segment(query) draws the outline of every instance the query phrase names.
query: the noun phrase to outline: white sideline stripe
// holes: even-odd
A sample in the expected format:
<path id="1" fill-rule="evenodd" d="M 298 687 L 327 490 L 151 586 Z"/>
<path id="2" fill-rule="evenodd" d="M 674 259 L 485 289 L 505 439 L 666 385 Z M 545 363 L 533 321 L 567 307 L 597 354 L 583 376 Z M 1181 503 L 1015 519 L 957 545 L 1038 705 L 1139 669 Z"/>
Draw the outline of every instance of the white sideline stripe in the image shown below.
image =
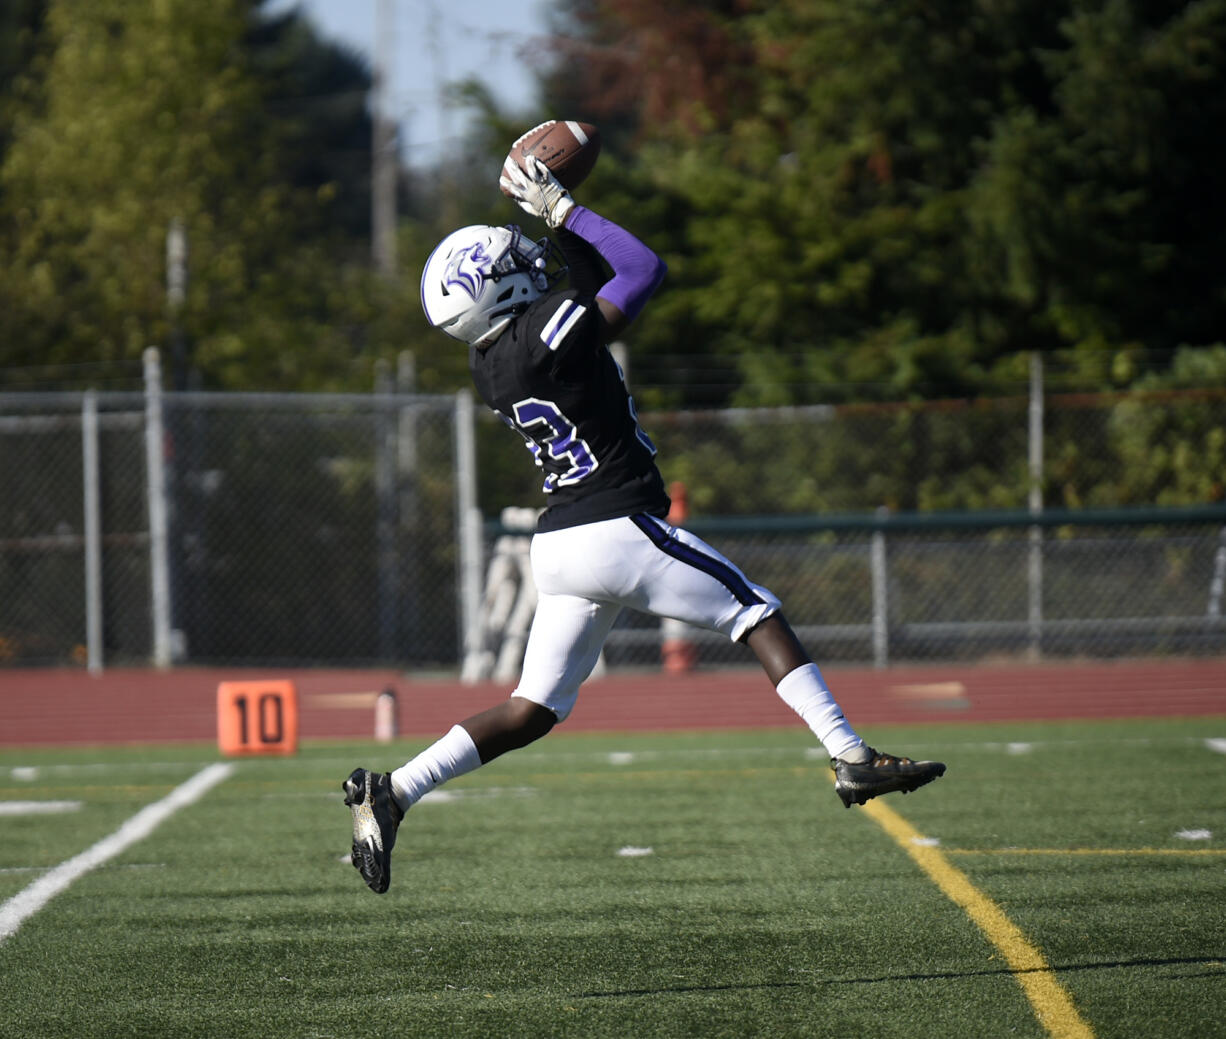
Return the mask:
<path id="1" fill-rule="evenodd" d="M 196 801 L 212 788 L 230 776 L 234 770 L 234 764 L 218 763 L 207 767 L 173 790 L 164 798 L 147 806 L 130 818 L 118 829 L 81 853 L 63 862 L 0 905 L 0 942 L 15 934 L 23 922 L 81 877 L 149 835 L 160 824 L 180 809 Z"/>
<path id="2" fill-rule="evenodd" d="M 417 804 L 439 804 L 499 798 L 506 796 L 523 798 L 537 795 L 537 790 L 532 787 L 492 787 L 480 789 L 436 789 L 429 791 L 418 800 Z"/>
<path id="3" fill-rule="evenodd" d="M 200 762 L 184 761 L 121 761 L 119 762 L 88 762 L 51 764 L 36 766 L 14 766 L 11 770 L 12 778 L 23 782 L 32 781 L 47 775 L 66 776 L 84 774 L 104 775 L 109 773 L 122 772 L 172 771 L 183 772 L 189 768 L 198 766 Z"/>
<path id="4" fill-rule="evenodd" d="M 786 758 L 798 755 L 807 760 L 829 760 L 829 753 L 819 746 L 776 746 L 755 745 L 735 748 L 683 748 L 669 746 L 665 749 L 644 748 L 634 751 L 636 761 L 652 762 L 703 759 L 751 758 L 758 756 Z M 1160 737 L 1073 739 L 1030 741 L 1029 745 L 1034 751 L 1083 747 L 1143 747 L 1152 748 L 1201 746 L 1205 739 L 1200 736 L 1177 735 Z M 913 758 L 919 754 L 935 756 L 974 753 L 998 754 L 1007 752 L 1007 744 L 1000 741 L 959 741 L 951 739 L 938 742 L 918 741 L 910 742 L 905 749 Z M 609 750 L 558 750 L 536 751 L 530 748 L 516 752 L 515 762 L 608 762 Z M 321 754 L 305 760 L 288 758 L 278 764 L 283 768 L 333 766 L 352 766 L 352 755 Z M 95 771 L 119 771 L 124 765 L 102 765 L 47 766 L 47 770 L 70 774 L 89 769 Z M 183 768 L 185 763 L 134 763 L 131 768 Z M 807 736 L 802 729 L 795 733 L 802 741 Z M 419 745 L 426 746 L 429 740 L 421 736 Z"/>
<path id="5" fill-rule="evenodd" d="M 36 866 L 0 867 L 0 875 L 23 873 L 45 873 L 55 867 Z M 166 863 L 131 863 L 129 864 L 121 864 L 112 868 L 127 870 L 165 868 Z"/>
<path id="6" fill-rule="evenodd" d="M 1218 738 L 1209 738 L 1204 741 L 1207 748 L 1218 753 L 1226 754 L 1226 739 Z"/>
<path id="7" fill-rule="evenodd" d="M 52 800 L 46 801 L 23 800 L 19 801 L 0 801 L 0 816 L 34 815 L 41 814 L 57 814 L 77 811 L 82 808 L 82 802 L 74 800 Z"/>

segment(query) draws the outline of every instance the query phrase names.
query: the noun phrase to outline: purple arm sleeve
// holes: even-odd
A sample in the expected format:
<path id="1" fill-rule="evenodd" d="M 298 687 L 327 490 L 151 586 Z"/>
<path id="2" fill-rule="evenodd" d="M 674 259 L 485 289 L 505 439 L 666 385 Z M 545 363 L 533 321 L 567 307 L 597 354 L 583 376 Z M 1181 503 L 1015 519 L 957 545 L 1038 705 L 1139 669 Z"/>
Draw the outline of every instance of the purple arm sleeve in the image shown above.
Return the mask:
<path id="1" fill-rule="evenodd" d="M 667 270 L 665 263 L 649 248 L 626 230 L 580 205 L 576 205 L 566 219 L 566 228 L 592 245 L 613 270 L 614 276 L 600 288 L 596 294 L 614 305 L 630 320 L 636 317 L 661 282 Z"/>

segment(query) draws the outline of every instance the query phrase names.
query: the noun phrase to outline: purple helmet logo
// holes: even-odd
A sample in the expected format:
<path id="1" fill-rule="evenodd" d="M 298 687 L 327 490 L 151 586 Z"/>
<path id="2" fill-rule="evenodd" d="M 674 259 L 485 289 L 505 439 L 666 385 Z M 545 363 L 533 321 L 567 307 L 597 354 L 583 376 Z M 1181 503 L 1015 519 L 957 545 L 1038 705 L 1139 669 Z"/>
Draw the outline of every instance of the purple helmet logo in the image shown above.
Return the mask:
<path id="1" fill-rule="evenodd" d="M 492 264 L 492 259 L 486 251 L 484 243 L 478 242 L 455 253 L 448 265 L 444 279 L 445 286 L 462 290 L 476 301 L 483 287 L 486 275 Z"/>

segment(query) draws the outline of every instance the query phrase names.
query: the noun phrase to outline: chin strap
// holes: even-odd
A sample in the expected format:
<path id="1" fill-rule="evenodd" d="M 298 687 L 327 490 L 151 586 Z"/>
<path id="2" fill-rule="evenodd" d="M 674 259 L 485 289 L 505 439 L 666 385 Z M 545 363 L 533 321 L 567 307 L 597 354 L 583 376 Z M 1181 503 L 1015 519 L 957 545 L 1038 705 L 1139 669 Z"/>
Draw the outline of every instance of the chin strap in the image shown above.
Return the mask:
<path id="1" fill-rule="evenodd" d="M 527 308 L 528 304 L 522 303 L 515 303 L 508 307 L 490 313 L 490 319 L 495 322 L 488 331 L 471 344 L 475 346 L 489 345 L 501 334 L 514 318 L 523 313 Z M 503 319 L 495 321 L 499 316 Z"/>
<path id="2" fill-rule="evenodd" d="M 512 317 L 517 317 L 524 313 L 528 308 L 530 304 L 526 302 L 520 301 L 511 304 L 507 307 L 496 310 L 490 312 L 489 316 L 491 320 L 508 315 Z"/>

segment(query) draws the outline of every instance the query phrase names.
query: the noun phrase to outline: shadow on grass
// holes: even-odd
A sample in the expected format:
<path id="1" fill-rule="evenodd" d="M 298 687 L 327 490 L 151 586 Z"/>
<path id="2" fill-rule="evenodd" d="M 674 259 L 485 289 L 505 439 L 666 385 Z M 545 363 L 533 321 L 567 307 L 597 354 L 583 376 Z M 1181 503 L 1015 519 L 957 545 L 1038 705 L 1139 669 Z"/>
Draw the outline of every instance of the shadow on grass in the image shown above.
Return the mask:
<path id="1" fill-rule="evenodd" d="M 1049 967 L 1053 973 L 1145 967 L 1187 966 L 1208 969 L 1182 972 L 1177 977 L 1218 977 L 1226 980 L 1226 952 L 1219 956 L 1181 958 L 1120 960 Z M 930 981 L 1046 972 L 1047 969 L 1033 968 L 1017 971 L 1002 967 L 984 970 L 881 975 L 871 977 L 814 979 L 813 985 L 867 985 L 908 981 Z M 809 987 L 808 983 L 792 982 L 743 985 L 675 986 L 576 993 L 573 998 L 588 999 L 645 996 L 699 992 L 739 991 Z"/>
<path id="2" fill-rule="evenodd" d="M 1203 957 L 1167 958 L 1148 958 L 1062 965 L 1053 965 L 1048 968 L 1030 968 L 1023 970 L 1013 970 L 1005 966 L 987 970 L 898 975 L 885 975 L 877 977 L 832 979 L 822 981 L 821 984 L 872 984 L 912 980 L 947 980 L 961 978 L 1001 975 L 1013 975 L 1051 972 L 1056 973 L 1143 967 L 1185 966 L 1202 966 L 1210 969 L 1178 975 L 1183 977 L 1206 976 L 1218 976 L 1226 979 L 1226 954 Z"/>
<path id="3" fill-rule="evenodd" d="M 770 989 L 782 989 L 807 987 L 798 982 L 781 982 L 737 985 L 733 984 L 700 986 L 675 986 L 576 993 L 573 998 L 587 999 L 641 996 L 651 996 L 665 994 L 678 994 L 698 992 L 743 991 Z"/>

